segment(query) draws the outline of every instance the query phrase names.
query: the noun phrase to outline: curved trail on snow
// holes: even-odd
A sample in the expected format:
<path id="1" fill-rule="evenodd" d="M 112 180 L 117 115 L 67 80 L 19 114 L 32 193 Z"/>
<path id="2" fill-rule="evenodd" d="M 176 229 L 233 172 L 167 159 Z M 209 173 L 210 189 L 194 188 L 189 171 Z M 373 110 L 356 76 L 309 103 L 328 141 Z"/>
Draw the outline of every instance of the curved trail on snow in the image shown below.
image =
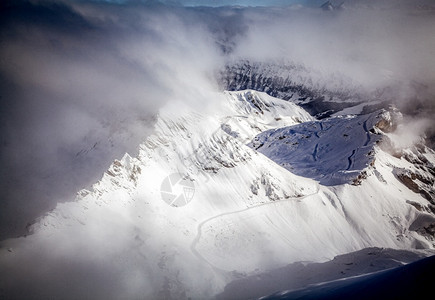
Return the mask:
<path id="1" fill-rule="evenodd" d="M 314 161 L 317 161 L 318 145 L 320 144 L 316 144 L 312 154 L 312 157 Z"/>
<path id="2" fill-rule="evenodd" d="M 229 271 L 218 268 L 200 254 L 196 247 L 202 235 L 202 230 L 203 226 L 209 222 L 218 218 L 234 214 L 237 214 L 261 207 L 269 205 L 276 205 L 288 202 L 297 200 L 301 200 L 318 194 L 320 190 L 320 185 L 316 184 L 316 191 L 310 194 L 299 197 L 293 197 L 283 200 L 264 203 L 234 211 L 226 212 L 213 216 L 204 220 L 197 225 L 197 233 L 191 244 L 190 248 L 192 253 L 201 260 L 211 266 L 214 270 L 227 273 Z"/>
<path id="3" fill-rule="evenodd" d="M 367 123 L 368 119 L 366 119 L 363 123 L 363 128 L 366 134 L 366 140 L 363 145 L 362 147 L 366 147 L 371 141 L 371 138 L 369 130 L 368 132 Z M 351 154 L 348 158 L 348 165 L 346 169 L 346 170 L 350 170 L 353 167 L 354 163 L 354 158 L 359 149 L 359 147 L 355 149 L 354 149 Z"/>
<path id="4" fill-rule="evenodd" d="M 348 165 L 346 169 L 346 170 L 350 170 L 351 166 L 352 167 L 354 163 L 354 159 L 353 158 L 356 153 L 357 148 L 356 150 L 355 148 L 352 152 L 352 153 L 348 158 Z"/>
<path id="5" fill-rule="evenodd" d="M 370 143 L 371 139 L 370 133 L 367 127 L 367 123 L 368 119 L 366 119 L 363 123 L 363 129 L 365 130 L 366 134 L 366 140 L 363 146 L 365 147 L 366 146 Z"/>

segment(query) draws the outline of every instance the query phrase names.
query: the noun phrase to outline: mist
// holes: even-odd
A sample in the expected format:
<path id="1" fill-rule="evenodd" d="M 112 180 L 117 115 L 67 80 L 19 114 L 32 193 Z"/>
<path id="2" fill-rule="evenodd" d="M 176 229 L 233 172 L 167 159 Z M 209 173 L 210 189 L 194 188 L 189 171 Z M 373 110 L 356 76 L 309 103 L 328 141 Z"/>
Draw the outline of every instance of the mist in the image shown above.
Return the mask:
<path id="1" fill-rule="evenodd" d="M 99 180 L 104 172 L 115 158 L 120 158 L 127 152 L 134 156 L 140 143 L 151 133 L 159 108 L 171 101 L 185 101 L 193 103 L 200 98 L 200 89 L 213 90 L 210 76 L 219 60 L 218 50 L 208 32 L 196 27 L 195 16 L 182 8 L 167 9 L 159 5 L 125 5 L 69 2 L 61 4 L 48 1 L 34 2 L 23 1 L 6 4 L 2 9 L 0 56 L 1 115 L 0 182 L 0 239 L 25 233 L 26 225 L 43 213 L 55 207 L 56 203 L 73 200 L 75 193 Z"/>
<path id="2" fill-rule="evenodd" d="M 420 141 L 423 134 L 433 135 L 435 98 L 435 41 L 432 37 L 435 26 L 435 7 L 420 6 L 411 1 L 402 1 L 396 6 L 394 1 L 383 1 L 382 7 L 373 2 L 350 1 L 345 10 L 326 12 L 319 9 L 316 1 L 292 3 L 276 0 L 277 4 L 292 4 L 284 7 L 185 7 L 179 3 L 172 5 L 151 1 L 143 2 L 108 3 L 99 1 L 11 1 L 1 5 L 0 27 L 0 240 L 24 234 L 29 223 L 62 202 L 73 201 L 76 192 L 97 182 L 113 160 L 121 157 L 127 152 L 134 156 L 140 144 L 151 134 L 160 109 L 177 109 L 180 104 L 200 108 L 212 106 L 220 98 L 212 96 L 221 91 L 218 73 L 227 65 L 242 60 L 277 63 L 286 62 L 302 66 L 310 84 L 328 89 L 352 88 L 370 100 L 395 104 L 406 116 L 402 125 L 403 135 L 397 134 L 397 145 L 401 147 Z M 59 275 L 65 268 L 78 280 L 96 279 L 94 289 L 97 297 L 122 296 L 125 291 L 108 283 L 115 281 L 123 283 L 130 279 L 132 268 L 151 285 L 152 281 L 146 266 L 138 266 L 133 259 L 112 269 L 96 257 L 95 252 L 116 251 L 96 240 L 92 245 L 82 245 L 82 238 L 92 240 L 92 237 L 68 237 L 53 246 L 53 256 L 76 250 L 78 263 L 64 261 L 53 267 Z M 48 256 L 38 250 L 40 256 L 25 262 L 35 271 L 29 275 L 41 281 L 31 282 L 33 278 L 22 280 L 37 287 L 38 283 L 50 285 L 52 275 L 36 269 Z M 135 231 L 127 220 L 112 221 L 109 210 L 106 223 L 118 229 L 110 239 L 116 245 L 138 246 L 124 240 L 123 232 Z M 61 295 L 64 282 L 61 277 L 50 287 Z M 131 287 L 129 295 L 137 296 L 149 286 Z M 10 269 L 21 275 L 28 271 L 11 265 Z M 19 285 L 11 276 L 10 285 Z"/>
<path id="3" fill-rule="evenodd" d="M 435 7 L 427 1 L 414 2 L 410 1 L 346 1 L 344 10 L 322 12 L 319 8 L 294 6 L 283 8 L 269 9 L 267 13 L 260 9 L 247 9 L 245 16 L 249 29 L 235 48 L 232 54 L 237 59 L 246 59 L 255 61 L 280 63 L 285 62 L 300 65 L 309 75 L 308 83 L 315 89 L 338 90 L 348 89 L 359 95 L 368 102 L 379 101 L 392 104 L 407 116 L 401 125 L 408 128 L 406 135 L 426 136 L 427 143 L 433 148 L 435 138 L 433 128 L 435 128 L 435 86 L 435 40 L 430 37 L 435 27 Z M 406 126 L 418 120 L 420 126 Z M 409 136 L 403 136 L 403 140 L 409 140 Z M 401 139 L 399 131 L 396 138 Z M 398 144 L 409 144 L 405 141 Z"/>
<path id="4" fill-rule="evenodd" d="M 26 225 L 43 212 L 52 208 L 59 202 L 72 200 L 75 193 L 96 181 L 112 161 L 127 152 L 134 154 L 139 144 L 150 134 L 159 109 L 171 100 L 185 101 L 194 105 L 203 105 L 208 91 L 218 91 L 219 83 L 214 75 L 224 64 L 244 59 L 263 62 L 285 61 L 303 66 L 308 72 L 313 85 L 333 90 L 347 86 L 367 96 L 367 100 L 379 100 L 392 102 L 407 114 L 417 118 L 433 119 L 435 91 L 435 40 L 429 38 L 435 26 L 434 11 L 432 7 L 400 4 L 378 7 L 358 1 L 351 1 L 345 10 L 324 12 L 310 2 L 310 6 L 293 5 L 279 8 L 254 7 L 240 8 L 222 7 L 218 8 L 170 6 L 154 3 L 127 2 L 121 5 L 100 2 L 70 1 L 58 3 L 47 1 L 5 3 L 2 9 L 0 81 L 1 89 L 1 195 L 0 238 L 23 234 Z M 414 134 L 420 134 L 433 128 L 433 121 L 426 126 Z"/>

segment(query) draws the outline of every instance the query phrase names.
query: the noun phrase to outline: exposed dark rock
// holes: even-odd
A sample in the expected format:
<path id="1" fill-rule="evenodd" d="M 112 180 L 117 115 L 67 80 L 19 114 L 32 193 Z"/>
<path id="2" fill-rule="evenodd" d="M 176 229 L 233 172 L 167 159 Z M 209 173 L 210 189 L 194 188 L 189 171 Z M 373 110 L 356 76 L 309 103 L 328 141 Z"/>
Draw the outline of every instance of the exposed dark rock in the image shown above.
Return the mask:
<path id="1" fill-rule="evenodd" d="M 363 180 L 367 178 L 367 173 L 365 170 L 361 172 L 352 182 L 353 185 L 357 186 L 358 185 L 362 185 L 360 184 L 364 181 Z"/>
<path id="2" fill-rule="evenodd" d="M 325 118 L 347 107 L 351 107 L 361 102 L 366 99 L 354 91 L 355 89 L 347 89 L 344 84 L 342 89 L 330 90 L 324 86 L 313 86 L 309 70 L 302 66 L 290 63 L 279 64 L 275 62 L 271 64 L 245 61 L 243 60 L 226 66 L 219 76 L 222 85 L 222 89 L 232 91 L 237 91 L 249 89 L 267 93 L 268 95 L 299 104 L 312 115 L 318 118 Z M 297 82 L 294 78 L 298 78 Z"/>

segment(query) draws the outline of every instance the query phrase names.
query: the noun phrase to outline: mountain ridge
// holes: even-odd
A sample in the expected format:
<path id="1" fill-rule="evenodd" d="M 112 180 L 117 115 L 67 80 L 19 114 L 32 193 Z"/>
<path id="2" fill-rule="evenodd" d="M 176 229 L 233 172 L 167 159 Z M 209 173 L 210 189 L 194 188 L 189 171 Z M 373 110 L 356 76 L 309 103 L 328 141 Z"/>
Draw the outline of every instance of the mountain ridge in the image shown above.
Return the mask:
<path id="1" fill-rule="evenodd" d="M 293 103 L 275 98 L 264 93 L 246 90 L 219 94 L 217 103 L 208 110 L 200 112 L 187 106 L 169 107 L 162 110 L 155 126 L 155 133 L 142 144 L 136 158 L 126 155 L 113 163 L 100 182 L 96 183 L 91 191 L 81 190 L 75 202 L 63 203 L 31 226 L 32 234 L 22 238 L 2 241 L 0 251 L 0 265 L 5 270 L 0 287 L 10 295 L 32 295 L 35 299 L 68 294 L 77 297 L 107 298 L 128 297 L 187 299 L 210 298 L 222 291 L 226 284 L 237 278 L 270 270 L 298 261 L 326 261 L 337 255 L 373 246 L 403 249 L 433 248 L 433 237 L 420 233 L 435 222 L 427 200 L 401 183 L 393 171 L 396 167 L 417 169 L 410 162 L 393 156 L 375 145 L 375 164 L 364 169 L 367 173 L 359 185 L 324 186 L 311 179 L 295 175 L 262 154 L 245 145 L 256 136 L 265 131 L 313 123 L 315 118 Z M 171 173 L 180 173 L 195 186 L 194 196 L 187 205 L 180 207 L 169 206 L 161 197 L 161 183 Z M 86 282 L 89 272 L 105 274 L 93 287 Z M 435 160 L 433 151 L 425 148 L 426 153 L 419 153 L 428 163 Z M 66 286 L 54 275 L 61 272 L 63 281 L 75 283 Z M 23 291 L 20 287 L 24 281 L 28 287 Z M 19 264 L 26 265 L 23 269 L 15 267 Z"/>

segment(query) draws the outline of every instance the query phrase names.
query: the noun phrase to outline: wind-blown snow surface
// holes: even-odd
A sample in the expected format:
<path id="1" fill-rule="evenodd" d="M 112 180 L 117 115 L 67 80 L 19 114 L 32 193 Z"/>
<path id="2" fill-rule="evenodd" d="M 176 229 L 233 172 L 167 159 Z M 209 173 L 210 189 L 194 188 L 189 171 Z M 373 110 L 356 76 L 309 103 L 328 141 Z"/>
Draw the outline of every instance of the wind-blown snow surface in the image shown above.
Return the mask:
<path id="1" fill-rule="evenodd" d="M 92 190 L 79 192 L 76 202 L 62 203 L 31 226 L 31 235 L 2 242 L 0 250 L 0 297 L 12 298 L 113 299 L 126 298 L 139 299 L 205 299 L 222 292 L 226 284 L 238 277 L 274 269 L 298 261 L 325 261 L 337 255 L 372 246 L 408 249 L 433 247 L 429 239 L 423 236 L 420 230 L 435 220 L 429 209 L 428 201 L 402 184 L 394 171 L 399 168 L 412 169 L 413 165 L 403 159 L 395 158 L 372 143 L 365 143 L 368 133 L 356 125 L 348 130 L 364 137 L 362 148 L 371 146 L 375 160 L 365 171 L 365 179 L 358 185 L 325 186 L 312 179 L 295 175 L 245 144 L 259 134 L 275 128 L 306 128 L 317 124 L 309 114 L 294 104 L 255 91 L 239 91 L 216 95 L 216 103 L 200 112 L 182 104 L 164 107 L 156 123 L 155 133 L 143 143 L 136 159 L 127 155 L 114 163 Z M 161 199 L 160 186 L 165 177 L 174 172 L 184 173 L 195 185 L 195 193 L 192 201 L 185 206 L 173 208 Z M 422 155 L 429 164 L 435 162 L 434 152 L 428 149 Z M 363 128 L 367 117 L 354 117 Z M 348 163 L 348 152 L 344 150 L 343 162 Z M 336 118 L 326 122 L 340 122 L 345 119 Z"/>
<path id="2" fill-rule="evenodd" d="M 435 266 L 435 257 L 432 256 L 407 265 L 394 268 L 390 270 L 348 278 L 341 280 L 332 281 L 310 286 L 304 289 L 293 291 L 285 291 L 277 293 L 268 297 L 261 297 L 260 300 L 284 300 L 297 299 L 301 300 L 316 299 L 322 299 L 326 300 L 331 299 L 337 300 L 344 299 L 354 299 L 358 300 L 373 299 L 408 299 L 421 298 L 431 293 L 432 280 L 431 275 Z"/>
<path id="3" fill-rule="evenodd" d="M 369 131 L 379 121 L 379 117 L 374 113 L 369 115 L 337 117 L 319 121 L 307 122 L 299 125 L 269 130 L 258 135 L 249 145 L 295 174 L 315 179 L 325 185 L 335 185 L 347 183 L 356 178 L 364 168 L 366 168 L 373 159 L 373 147 L 376 141 L 380 141 L 380 136 Z"/>
<path id="4" fill-rule="evenodd" d="M 304 296 L 314 299 L 324 299 L 329 294 L 325 293 L 309 294 L 309 289 L 323 286 L 333 282 L 340 282 L 344 285 L 353 279 L 360 277 L 366 274 L 375 274 L 387 269 L 394 269 L 424 258 L 429 253 L 423 253 L 427 251 L 411 251 L 376 248 L 366 248 L 362 250 L 338 256 L 330 261 L 322 263 L 315 263 L 299 262 L 293 263 L 281 268 L 260 274 L 257 274 L 236 280 L 226 286 L 224 292 L 216 296 L 217 300 L 232 299 L 258 299 L 265 296 L 275 294 L 269 298 L 285 298 L 294 291 L 306 288 L 307 291 Z M 358 296 L 363 299 L 402 299 L 401 297 L 397 297 L 397 287 L 393 292 L 390 285 L 390 295 L 396 295 L 395 297 L 379 297 L 375 290 L 363 289 L 367 293 L 363 298 L 361 289 L 353 291 L 352 295 L 344 299 L 353 299 Z M 412 291 L 414 296 L 416 285 L 410 285 L 410 283 L 418 283 L 414 276 L 418 274 L 420 280 L 426 275 L 416 273 L 404 279 L 409 282 L 404 284 L 404 290 Z M 420 284 L 419 290 L 430 289 L 430 283 L 426 288 Z M 427 280 L 431 280 L 431 276 L 426 276 Z M 293 298 L 298 299 L 295 295 Z M 371 293 L 371 297 L 367 296 Z"/>

